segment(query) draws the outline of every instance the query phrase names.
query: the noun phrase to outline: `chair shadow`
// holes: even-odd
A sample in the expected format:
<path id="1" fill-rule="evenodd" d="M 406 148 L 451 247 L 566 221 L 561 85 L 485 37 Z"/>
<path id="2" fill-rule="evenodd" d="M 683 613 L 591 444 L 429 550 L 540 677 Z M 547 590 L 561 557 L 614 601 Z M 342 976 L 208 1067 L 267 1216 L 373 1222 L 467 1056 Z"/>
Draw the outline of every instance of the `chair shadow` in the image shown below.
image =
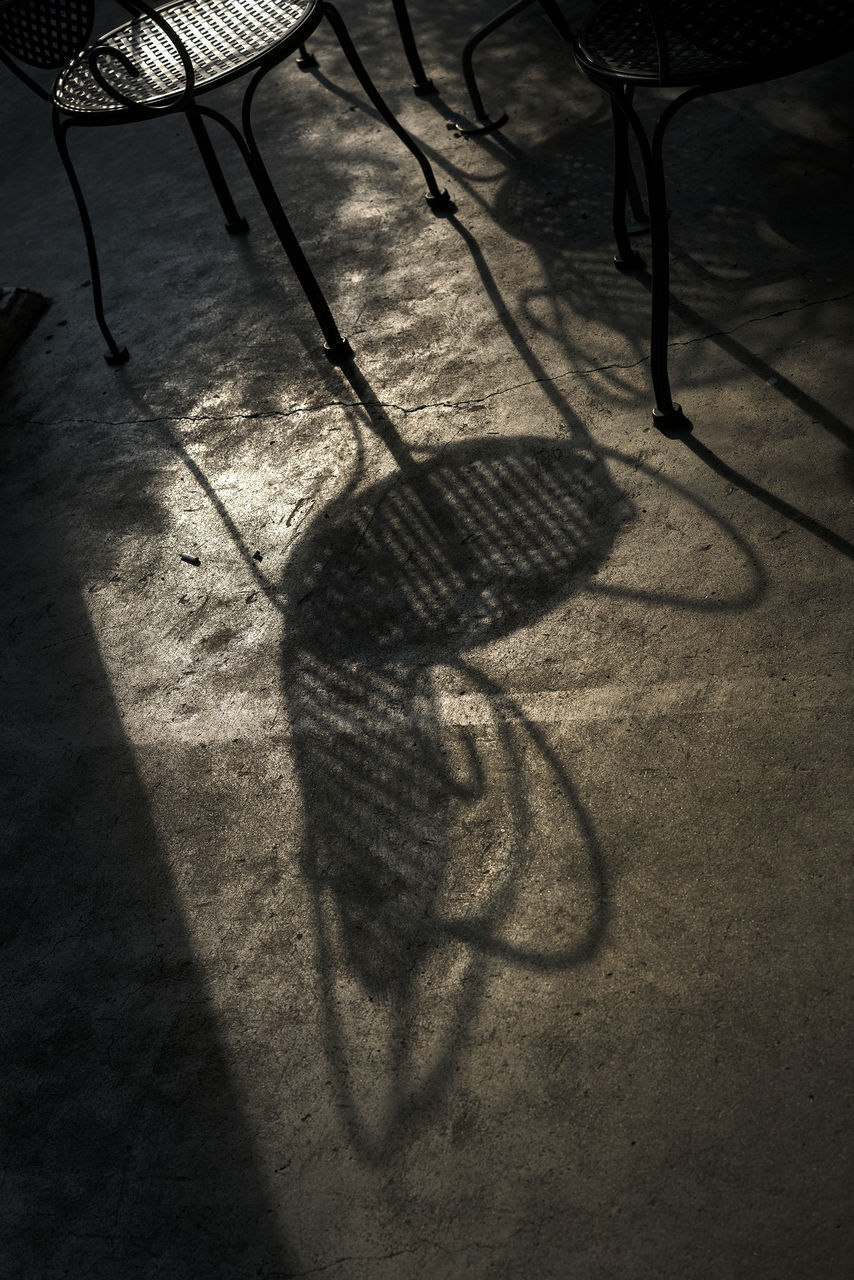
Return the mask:
<path id="1" fill-rule="evenodd" d="M 561 406 L 568 435 L 489 436 L 417 450 L 409 448 L 359 368 L 341 371 L 354 396 L 337 402 L 357 441 L 352 472 L 336 497 L 303 521 L 281 584 L 269 581 L 215 485 L 165 421 L 157 429 L 203 489 L 246 566 L 283 622 L 281 686 L 302 810 L 301 867 L 310 889 L 325 1051 L 348 1139 L 361 1161 L 379 1168 L 413 1140 L 445 1103 L 482 1014 L 490 980 L 512 970 L 558 975 L 594 959 L 607 935 L 610 897 L 606 854 L 583 796 L 548 732 L 477 658 L 478 649 L 510 638 L 583 591 L 623 602 L 712 614 L 750 609 L 763 597 L 767 582 L 761 561 L 732 526 L 691 492 L 638 459 L 597 445 L 551 383 L 544 387 L 548 400 Z M 739 562 L 731 590 L 722 595 L 663 581 L 652 565 L 646 581 L 625 583 L 600 572 L 638 512 L 613 475 L 617 467 L 655 481 L 716 528 Z M 366 465 L 368 436 L 386 448 L 394 466 Z M 560 718 L 562 740 L 572 736 L 572 693 Z"/>
<path id="2" fill-rule="evenodd" d="M 346 376 L 398 466 L 381 480 L 361 484 L 362 462 L 340 496 L 318 512 L 296 546 L 279 599 L 285 617 L 282 686 L 303 805 L 302 867 L 313 894 L 327 1054 L 352 1145 L 366 1163 L 382 1165 L 427 1122 L 444 1099 L 464 1056 L 490 976 L 513 966 L 543 973 L 567 971 L 594 958 L 608 929 L 609 896 L 606 860 L 588 810 L 557 750 L 515 698 L 475 664 L 471 652 L 522 629 L 588 587 L 637 512 L 610 472 L 607 456 L 579 431 L 574 441 L 534 435 L 470 440 L 412 456 L 358 370 Z M 747 545 L 704 507 L 729 535 L 749 567 L 749 585 L 723 601 L 605 587 L 607 594 L 704 610 L 747 609 L 763 594 L 764 573 Z"/>
<path id="3" fill-rule="evenodd" d="M 314 892 L 327 1047 L 354 1147 L 376 1165 L 441 1102 L 475 1016 L 490 956 L 540 969 L 566 969 L 593 956 L 606 929 L 608 896 L 604 864 L 591 821 L 559 757 L 517 704 L 462 656 L 470 649 L 517 629 L 590 579 L 633 509 L 592 453 L 535 437 L 454 445 L 328 505 L 303 537 L 287 572 L 283 685 L 304 805 L 303 869 Z M 524 896 L 530 878 L 563 882 L 559 930 L 546 941 L 526 927 Z M 359 1060 L 365 1000 L 371 1007 L 371 1062 Z M 550 781 L 551 811 L 543 813 L 536 796 L 536 775 Z M 457 727 L 459 703 L 475 704 L 475 726 Z M 429 996 L 451 984 L 450 1004 Z M 542 468 L 538 451 L 549 449 L 550 466 Z M 370 1079 L 381 1079 L 378 1098 Z"/>

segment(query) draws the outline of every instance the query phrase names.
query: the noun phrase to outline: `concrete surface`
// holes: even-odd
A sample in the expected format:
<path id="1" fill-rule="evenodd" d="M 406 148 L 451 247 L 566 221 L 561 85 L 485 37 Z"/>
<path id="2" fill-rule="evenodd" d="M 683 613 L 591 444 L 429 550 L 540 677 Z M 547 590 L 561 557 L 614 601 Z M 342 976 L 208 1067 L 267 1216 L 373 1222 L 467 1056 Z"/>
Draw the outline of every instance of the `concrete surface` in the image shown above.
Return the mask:
<path id="1" fill-rule="evenodd" d="M 0 288 L 0 367 L 7 362 L 23 343 L 35 327 L 49 305 L 49 300 L 29 291 L 15 287 L 10 289 Z"/>
<path id="2" fill-rule="evenodd" d="M 645 347 L 648 288 L 610 267 L 608 111 L 532 12 L 483 49 L 483 92 L 512 112 L 502 134 L 475 143 L 450 134 L 443 116 L 465 106 L 457 53 L 490 7 L 411 5 L 439 101 L 414 99 L 388 5 L 341 2 L 368 64 L 459 204 L 452 220 L 430 215 L 417 168 L 367 109 L 329 35 L 317 35 L 318 75 L 282 66 L 259 96 L 259 131 L 283 197 L 358 359 L 348 375 L 327 366 L 313 319 L 229 147 L 222 153 L 252 234 L 229 239 L 189 138 L 176 120 L 74 138 L 101 243 L 108 313 L 133 359 L 118 372 L 102 363 L 80 230 L 42 106 L 6 75 L 0 81 L 1 281 L 52 297 L 52 309 L 2 373 L 4 1163 L 0 1273 L 9 1280 L 492 1277 L 838 1280 L 851 1275 L 851 600 L 854 502 L 851 62 L 692 106 L 673 128 L 674 385 L 695 426 L 693 441 L 667 440 L 652 428 Z"/>

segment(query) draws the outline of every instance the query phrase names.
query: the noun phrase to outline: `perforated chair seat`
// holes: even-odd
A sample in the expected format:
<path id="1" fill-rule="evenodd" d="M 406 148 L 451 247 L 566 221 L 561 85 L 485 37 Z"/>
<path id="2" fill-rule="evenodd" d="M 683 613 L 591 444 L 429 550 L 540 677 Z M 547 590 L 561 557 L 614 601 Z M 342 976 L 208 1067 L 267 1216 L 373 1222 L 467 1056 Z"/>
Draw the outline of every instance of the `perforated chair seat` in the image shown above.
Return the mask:
<path id="1" fill-rule="evenodd" d="M 447 213 L 456 208 L 447 191 L 439 188 L 430 160 L 390 109 L 365 68 L 342 17 L 331 0 L 174 0 L 159 9 L 149 0 L 114 0 L 130 19 L 98 39 L 92 39 L 98 0 L 0 0 L 0 63 L 52 107 L 53 135 L 79 211 L 89 260 L 94 314 L 107 346 L 104 359 L 115 367 L 129 359 L 129 351 L 118 343 L 107 321 L 95 237 L 84 192 L 70 154 L 68 133 L 79 126 L 137 123 L 162 115 L 183 116 L 189 127 L 231 235 L 248 233 L 249 222 L 240 215 L 209 132 L 211 121 L 224 131 L 239 150 L 273 228 L 300 283 L 325 339 L 325 355 L 339 365 L 353 359 L 353 350 L 341 332 L 281 202 L 257 142 L 252 119 L 252 104 L 265 76 L 299 49 L 302 69 L 313 64 L 303 43 L 324 20 L 374 109 L 419 166 L 427 187 L 426 201 L 435 214 Z M 211 103 L 197 100 L 206 90 L 244 78 L 239 125 Z M 28 69 L 59 72 L 52 93 Z"/>
<path id="2" fill-rule="evenodd" d="M 832 58 L 854 39 L 854 5 L 848 0 L 740 0 L 736 3 L 700 3 L 696 0 L 669 0 L 661 6 L 659 37 L 667 60 L 664 64 L 647 0 L 602 0 L 589 15 L 578 36 L 577 55 L 592 68 L 626 82 L 677 87 L 738 81 L 743 76 L 745 83 L 760 82 Z"/>
<path id="3" fill-rule="evenodd" d="M 159 10 L 184 45 L 193 65 L 196 92 L 209 89 L 242 75 L 289 44 L 296 46 L 317 23 L 319 0 L 179 0 Z M 141 16 L 117 28 L 94 42 L 100 47 L 107 46 L 130 60 L 139 74 L 134 77 L 118 58 L 100 55 L 98 64 L 102 77 L 124 97 L 143 109 L 158 107 L 181 93 L 187 83 L 183 64 L 167 32 L 148 16 Z M 53 90 L 54 103 L 65 113 L 91 116 L 124 111 L 123 105 L 104 90 L 92 73 L 86 48 L 74 56 L 59 76 Z"/>

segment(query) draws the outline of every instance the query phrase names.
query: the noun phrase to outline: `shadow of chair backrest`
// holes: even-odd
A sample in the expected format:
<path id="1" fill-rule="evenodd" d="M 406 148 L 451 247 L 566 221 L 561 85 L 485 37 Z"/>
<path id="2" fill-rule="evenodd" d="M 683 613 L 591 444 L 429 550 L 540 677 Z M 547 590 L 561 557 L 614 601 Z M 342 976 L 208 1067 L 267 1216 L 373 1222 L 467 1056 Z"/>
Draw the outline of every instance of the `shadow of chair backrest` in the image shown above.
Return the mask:
<path id="1" fill-rule="evenodd" d="M 316 894 L 330 909 L 320 946 L 332 1056 L 346 1056 L 346 1032 L 334 1008 L 333 986 L 343 974 L 387 1008 L 401 1044 L 411 1040 L 418 1016 L 418 986 L 431 964 L 457 964 L 449 1002 L 430 1049 L 397 1061 L 391 1074 L 405 1097 L 391 1120 L 370 1138 L 361 1119 L 354 1124 L 363 1152 L 378 1161 L 407 1116 L 436 1100 L 466 1032 L 466 1014 L 478 988 L 478 958 L 491 953 L 533 966 L 566 967 L 592 955 L 602 935 L 606 896 L 595 837 L 570 781 L 545 739 L 506 695 L 465 660 L 464 653 L 524 626 L 579 588 L 602 563 L 632 508 L 593 453 L 558 441 L 533 438 L 455 446 L 334 503 L 314 521 L 289 567 L 284 688 L 304 803 L 303 866 Z M 528 875 L 560 876 L 576 905 L 547 936 L 537 936 L 537 920 L 518 914 Z M 533 871 L 532 858 L 548 846 L 548 870 Z M 548 813 L 538 811 L 536 796 L 543 789 L 554 796 Z M 357 1111 L 350 1081 L 346 1109 Z"/>
<path id="2" fill-rule="evenodd" d="M 550 439 L 521 437 L 507 445 L 476 443 L 442 451 L 441 457 L 393 474 L 336 508 L 335 503 L 319 517 L 292 564 L 291 578 L 299 583 L 300 598 L 291 604 L 290 619 L 301 650 L 333 660 L 371 655 L 421 663 L 488 642 L 528 621 L 577 588 L 599 565 L 632 509 L 594 453 Z"/>

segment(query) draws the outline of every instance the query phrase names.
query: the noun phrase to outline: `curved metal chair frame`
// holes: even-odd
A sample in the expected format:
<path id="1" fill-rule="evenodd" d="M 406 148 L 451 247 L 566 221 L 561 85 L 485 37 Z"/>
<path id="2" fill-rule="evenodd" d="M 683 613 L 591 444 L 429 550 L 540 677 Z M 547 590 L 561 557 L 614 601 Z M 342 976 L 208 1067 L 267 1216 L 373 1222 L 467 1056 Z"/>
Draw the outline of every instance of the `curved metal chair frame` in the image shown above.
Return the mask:
<path id="1" fill-rule="evenodd" d="M 650 368 L 655 400 L 654 423 L 668 435 L 688 431 L 692 425 L 672 398 L 668 369 L 670 259 L 667 198 L 663 148 L 666 131 L 676 114 L 689 103 L 710 94 L 762 83 L 820 65 L 854 49 L 854 7 L 849 0 L 695 0 L 598 0 L 577 33 L 571 29 L 555 0 L 538 0 L 558 34 L 569 44 L 580 71 L 610 97 L 614 127 L 615 165 L 613 228 L 618 251 L 614 263 L 621 272 L 642 268 L 642 257 L 631 247 L 626 221 L 626 201 L 635 206 L 629 150 L 629 134 L 634 135 L 644 168 L 649 210 L 652 281 Z M 463 65 L 475 112 L 483 126 L 498 127 L 485 114 L 470 59 L 480 40 L 536 0 L 518 0 L 469 40 Z M 633 102 L 638 89 L 672 89 L 675 95 L 647 128 Z"/>
<path id="2" fill-rule="evenodd" d="M 447 191 L 440 190 L 428 159 L 387 106 L 364 67 L 337 9 L 327 0 L 176 0 L 159 10 L 142 0 L 117 0 L 131 20 L 90 44 L 96 0 L 0 0 L 0 60 L 52 107 L 55 140 L 78 207 L 90 262 L 95 316 L 108 347 L 106 362 L 118 366 L 128 359 L 127 349 L 118 345 L 105 319 L 100 272 L 90 214 L 69 151 L 67 135 L 72 126 L 130 123 L 178 113 L 185 115 L 232 235 L 248 232 L 248 223 L 238 213 L 205 124 L 212 119 L 227 131 L 240 151 L 273 226 L 297 276 L 322 331 L 329 360 L 338 364 L 352 357 L 352 349 L 339 330 L 327 302 L 284 211 L 257 144 L 252 123 L 252 106 L 258 87 L 268 72 L 299 49 L 324 18 L 329 23 L 358 81 L 376 110 L 416 159 L 428 186 L 427 202 L 436 213 L 454 208 Z M 243 95 L 240 128 L 221 112 L 199 102 L 199 95 L 248 75 L 252 77 Z M 42 70 L 61 70 L 52 89 L 48 90 L 19 64 Z"/>
<path id="3" fill-rule="evenodd" d="M 462 55 L 462 68 L 464 80 L 472 105 L 472 112 L 474 123 L 460 121 L 455 124 L 457 131 L 467 135 L 488 133 L 502 127 L 509 119 L 508 113 L 503 109 L 491 116 L 487 113 L 474 72 L 473 61 L 474 53 L 483 40 L 518 15 L 539 1 L 537 0 L 515 0 L 512 4 L 476 31 L 465 44 Z"/>

